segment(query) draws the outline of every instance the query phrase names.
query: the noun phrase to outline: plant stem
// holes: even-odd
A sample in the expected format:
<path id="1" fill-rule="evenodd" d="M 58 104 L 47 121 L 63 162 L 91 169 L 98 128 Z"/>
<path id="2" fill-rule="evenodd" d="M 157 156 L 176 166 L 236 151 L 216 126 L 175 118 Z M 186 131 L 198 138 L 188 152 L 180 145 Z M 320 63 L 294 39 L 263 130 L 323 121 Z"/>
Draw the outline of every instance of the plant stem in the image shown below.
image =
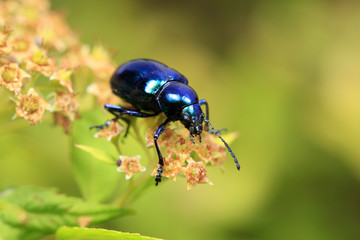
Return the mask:
<path id="1" fill-rule="evenodd" d="M 35 86 L 35 83 L 38 78 L 40 75 L 41 74 L 37 72 L 33 72 L 31 75 L 31 77 L 29 81 L 30 82 L 27 82 L 24 88 L 23 92 L 26 94 L 29 90 L 30 88 Z"/>
<path id="2" fill-rule="evenodd" d="M 130 181 L 127 189 L 119 198 L 114 201 L 114 204 L 118 206 L 124 207 L 126 202 L 126 200 L 131 193 L 132 193 L 135 188 L 134 187 L 134 180 L 132 178 L 128 181 Z"/>
<path id="3" fill-rule="evenodd" d="M 134 128 L 133 126 L 134 133 L 134 137 L 144 150 L 146 156 L 148 160 L 148 165 L 147 163 L 146 171 L 141 174 L 143 175 L 135 180 L 131 179 L 130 178 L 131 181 L 128 187 L 124 193 L 117 199 L 114 202 L 115 205 L 124 207 L 125 206 L 131 203 L 132 201 L 127 200 L 136 189 L 147 181 L 150 177 L 152 169 L 154 169 L 155 168 L 149 166 L 154 165 L 154 161 L 151 161 L 152 157 L 151 155 L 148 147 L 146 147 L 146 144 L 143 138 L 139 133 L 139 129 L 135 126 Z"/>
<path id="4" fill-rule="evenodd" d="M 137 127 L 134 127 L 135 136 L 134 136 L 135 138 L 142 147 L 144 151 L 148 161 L 148 163 L 147 167 L 151 166 L 150 165 L 150 164 L 152 157 L 149 151 L 149 149 L 150 148 L 146 147 L 146 144 L 142 136 L 140 135 L 139 130 Z"/>
<path id="5" fill-rule="evenodd" d="M 119 155 L 122 155 L 121 150 L 119 144 L 119 135 L 117 136 L 116 137 L 111 139 L 111 141 L 115 147 Z"/>

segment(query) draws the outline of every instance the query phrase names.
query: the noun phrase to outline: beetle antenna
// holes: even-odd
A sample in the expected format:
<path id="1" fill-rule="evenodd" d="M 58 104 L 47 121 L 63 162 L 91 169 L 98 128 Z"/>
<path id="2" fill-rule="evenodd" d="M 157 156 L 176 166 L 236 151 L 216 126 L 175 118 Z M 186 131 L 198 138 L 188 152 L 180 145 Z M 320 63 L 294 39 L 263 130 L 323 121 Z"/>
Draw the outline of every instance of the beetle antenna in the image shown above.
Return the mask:
<path id="1" fill-rule="evenodd" d="M 238 161 L 233 152 L 229 146 L 226 142 L 221 136 L 219 132 L 216 130 L 215 129 L 209 121 L 208 119 L 204 119 L 204 120 L 211 128 L 215 134 L 219 137 L 226 147 L 230 153 L 234 160 L 234 161 L 236 164 L 237 169 L 240 170 L 240 163 L 239 165 Z"/>

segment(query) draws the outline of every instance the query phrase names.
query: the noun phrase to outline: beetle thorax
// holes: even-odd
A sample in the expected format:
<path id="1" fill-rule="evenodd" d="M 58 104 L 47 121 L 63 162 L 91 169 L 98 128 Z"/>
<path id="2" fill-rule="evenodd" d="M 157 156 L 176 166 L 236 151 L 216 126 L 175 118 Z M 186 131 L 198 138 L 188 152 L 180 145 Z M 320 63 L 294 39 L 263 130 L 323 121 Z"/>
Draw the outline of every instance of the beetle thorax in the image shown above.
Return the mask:
<path id="1" fill-rule="evenodd" d="M 181 120 L 182 116 L 181 116 L 184 109 L 187 108 L 188 111 L 183 112 L 192 119 L 196 119 L 193 115 L 198 113 L 197 109 L 196 107 L 189 107 L 191 106 L 198 103 L 198 97 L 195 91 L 189 86 L 183 83 L 176 81 L 171 81 L 164 86 L 157 94 L 157 101 L 162 112 L 166 115 L 168 119 L 174 121 Z"/>

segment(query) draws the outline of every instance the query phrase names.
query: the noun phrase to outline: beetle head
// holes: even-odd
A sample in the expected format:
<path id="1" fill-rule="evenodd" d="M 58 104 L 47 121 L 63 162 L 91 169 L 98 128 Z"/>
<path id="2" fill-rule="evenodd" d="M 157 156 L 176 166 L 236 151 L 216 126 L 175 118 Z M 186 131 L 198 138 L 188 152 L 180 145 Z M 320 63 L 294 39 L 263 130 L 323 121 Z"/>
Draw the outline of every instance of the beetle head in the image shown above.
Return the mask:
<path id="1" fill-rule="evenodd" d="M 205 116 L 201 109 L 200 104 L 196 103 L 183 108 L 180 114 L 179 119 L 184 126 L 190 131 L 190 136 L 192 136 L 201 135 L 203 128 L 202 123 L 203 125 L 204 118 Z"/>

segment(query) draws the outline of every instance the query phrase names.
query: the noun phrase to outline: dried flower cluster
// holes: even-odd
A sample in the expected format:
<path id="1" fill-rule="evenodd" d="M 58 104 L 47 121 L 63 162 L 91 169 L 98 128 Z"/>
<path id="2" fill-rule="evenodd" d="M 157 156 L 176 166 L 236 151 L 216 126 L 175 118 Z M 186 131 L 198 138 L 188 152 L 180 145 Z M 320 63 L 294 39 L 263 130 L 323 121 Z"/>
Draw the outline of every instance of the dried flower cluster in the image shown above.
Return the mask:
<path id="1" fill-rule="evenodd" d="M 190 139 L 188 130 L 178 122 L 172 122 L 160 137 L 158 143 L 163 155 L 164 164 L 162 176 L 167 177 L 175 181 L 178 174 L 185 176 L 187 180 L 187 189 L 189 190 L 195 185 L 199 183 L 206 183 L 212 185 L 212 182 L 208 179 L 206 165 L 214 165 L 223 168 L 222 164 L 226 161 L 226 149 L 219 141 L 216 135 L 206 132 L 202 132 L 202 142 L 193 143 Z M 131 157 L 121 156 L 118 162 L 118 171 L 126 173 L 126 179 L 130 179 L 135 174 L 146 169 L 140 165 L 140 156 Z M 123 132 L 124 128 L 115 121 L 109 121 L 108 125 L 97 133 L 94 137 L 103 137 L 109 140 Z M 153 135 L 159 125 L 146 129 L 146 146 L 150 147 L 154 146 L 154 142 Z M 152 176 L 156 176 L 158 167 L 152 171 Z M 144 124 L 151 123 L 144 120 Z"/>
<path id="2" fill-rule="evenodd" d="M 220 145 L 217 141 L 216 136 L 207 132 L 202 132 L 202 142 L 193 144 L 189 137 L 189 131 L 179 123 L 175 122 L 170 124 L 170 125 L 161 136 L 158 141 L 158 143 L 163 152 L 164 158 L 164 166 L 162 175 L 175 181 L 178 174 L 182 174 L 186 176 L 188 190 L 193 186 L 199 183 L 206 183 L 212 185 L 206 174 L 207 172 L 205 167 L 209 164 L 218 166 L 222 168 L 222 163 L 226 161 L 226 150 L 224 146 Z M 154 146 L 153 135 L 157 128 L 157 125 L 153 128 L 149 128 L 146 133 L 146 140 L 147 146 Z M 157 168 L 155 168 L 152 175 L 157 175 Z"/>
<path id="3" fill-rule="evenodd" d="M 46 111 L 54 113 L 56 121 L 68 130 L 70 124 L 76 117 L 79 106 L 77 97 L 83 89 L 74 89 L 74 73 L 82 68 L 88 68 L 93 75 L 94 82 L 89 89 L 97 96 L 100 102 L 111 102 L 112 95 L 108 85 L 109 78 L 115 67 L 108 54 L 103 47 L 97 46 L 91 49 L 87 45 L 82 45 L 74 33 L 65 22 L 61 14 L 51 11 L 47 0 L 6 0 L 0 2 L 0 85 L 9 90 L 16 102 L 16 115 L 27 120 L 33 125 L 40 121 Z"/>

